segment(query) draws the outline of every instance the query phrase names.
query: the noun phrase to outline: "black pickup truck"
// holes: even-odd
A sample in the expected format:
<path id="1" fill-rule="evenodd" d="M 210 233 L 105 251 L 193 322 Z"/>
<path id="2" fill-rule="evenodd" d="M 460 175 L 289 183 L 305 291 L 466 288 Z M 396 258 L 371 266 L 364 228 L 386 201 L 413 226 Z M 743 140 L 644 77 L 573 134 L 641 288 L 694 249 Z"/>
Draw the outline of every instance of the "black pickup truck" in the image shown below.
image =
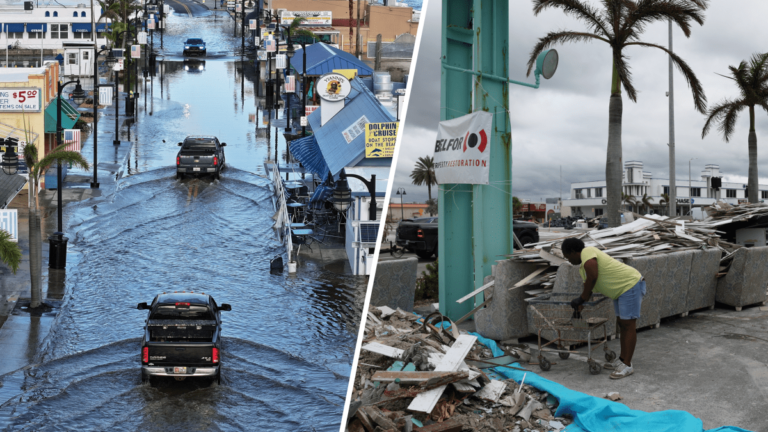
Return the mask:
<path id="1" fill-rule="evenodd" d="M 188 136 L 184 141 L 177 144 L 181 147 L 176 158 L 176 177 L 179 179 L 186 175 L 190 175 L 213 174 L 215 179 L 220 179 L 220 175 L 225 163 L 225 156 L 223 147 L 225 147 L 227 143 L 220 143 L 216 137 L 212 136 Z"/>
<path id="2" fill-rule="evenodd" d="M 227 304 L 217 305 L 212 296 L 203 293 L 183 292 L 158 294 L 149 306 L 147 303 L 139 303 L 137 309 L 150 311 L 146 322 L 144 336 L 141 347 L 142 381 L 146 381 L 155 376 L 167 376 L 182 380 L 188 377 L 206 377 L 213 378 L 220 382 L 221 352 L 221 322 L 220 311 L 231 311 L 231 306 Z"/>
<path id="3" fill-rule="evenodd" d="M 428 258 L 434 255 L 437 257 L 438 251 L 437 247 L 438 241 L 438 217 L 423 217 L 425 218 L 406 219 L 402 220 L 398 225 L 396 232 L 396 239 L 397 245 L 416 253 L 416 255 L 422 258 Z M 513 231 L 523 245 L 530 243 L 535 243 L 539 241 L 538 229 L 538 225 L 532 222 L 524 221 L 513 221 Z"/>

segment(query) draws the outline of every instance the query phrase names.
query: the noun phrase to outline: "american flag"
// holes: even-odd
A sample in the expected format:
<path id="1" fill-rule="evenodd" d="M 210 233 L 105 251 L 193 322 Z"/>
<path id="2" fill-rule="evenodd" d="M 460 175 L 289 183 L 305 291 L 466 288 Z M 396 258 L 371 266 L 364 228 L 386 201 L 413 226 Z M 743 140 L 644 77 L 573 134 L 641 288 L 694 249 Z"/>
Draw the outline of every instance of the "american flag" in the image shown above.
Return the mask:
<path id="1" fill-rule="evenodd" d="M 268 39 L 266 40 L 265 41 L 265 48 L 267 52 L 276 52 L 277 45 L 276 43 L 277 41 L 273 39 Z"/>
<path id="2" fill-rule="evenodd" d="M 68 144 L 65 148 L 66 151 L 75 151 L 79 152 L 81 150 L 80 131 L 79 129 L 64 129 L 64 144 Z"/>

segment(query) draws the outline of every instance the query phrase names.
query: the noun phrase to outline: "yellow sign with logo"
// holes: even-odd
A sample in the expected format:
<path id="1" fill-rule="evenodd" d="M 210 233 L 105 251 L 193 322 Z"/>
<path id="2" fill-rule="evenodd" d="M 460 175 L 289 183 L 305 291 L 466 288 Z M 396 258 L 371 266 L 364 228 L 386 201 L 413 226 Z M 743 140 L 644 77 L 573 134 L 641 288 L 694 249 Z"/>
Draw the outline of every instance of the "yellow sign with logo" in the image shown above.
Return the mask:
<path id="1" fill-rule="evenodd" d="M 398 128 L 398 122 L 386 122 L 384 123 L 367 123 L 365 133 L 365 158 L 393 158 Z"/>
<path id="2" fill-rule="evenodd" d="M 331 72 L 338 73 L 344 76 L 349 80 L 350 80 L 354 79 L 357 74 L 357 69 L 335 69 Z"/>

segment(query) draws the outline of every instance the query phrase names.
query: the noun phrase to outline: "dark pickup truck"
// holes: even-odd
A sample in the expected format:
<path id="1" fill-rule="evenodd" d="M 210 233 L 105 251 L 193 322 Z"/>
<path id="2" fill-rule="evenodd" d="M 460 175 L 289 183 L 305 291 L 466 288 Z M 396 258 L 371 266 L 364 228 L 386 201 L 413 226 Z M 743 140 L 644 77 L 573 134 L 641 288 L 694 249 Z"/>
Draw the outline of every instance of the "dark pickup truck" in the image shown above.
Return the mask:
<path id="1" fill-rule="evenodd" d="M 146 321 L 145 332 L 141 347 L 142 381 L 147 381 L 154 376 L 167 376 L 182 380 L 188 377 L 206 377 L 213 378 L 220 382 L 221 352 L 221 322 L 220 311 L 231 311 L 231 306 L 227 304 L 217 305 L 212 297 L 203 293 L 197 294 L 190 291 L 158 294 L 149 306 L 147 303 L 139 303 L 137 309 L 150 311 Z"/>
<path id="2" fill-rule="evenodd" d="M 188 136 L 183 142 L 177 143 L 181 148 L 177 154 L 176 163 L 177 180 L 186 175 L 190 175 L 213 174 L 215 179 L 220 179 L 220 174 L 225 162 L 224 148 L 227 143 L 220 143 L 216 137 L 210 136 Z"/>
<path id="3" fill-rule="evenodd" d="M 423 217 L 425 218 L 406 219 L 402 220 L 398 225 L 396 232 L 396 241 L 397 245 L 416 253 L 416 255 L 422 258 L 428 258 L 434 255 L 437 257 L 438 251 L 437 247 L 438 239 L 438 217 Z M 513 221 L 513 231 L 523 245 L 530 243 L 535 243 L 539 241 L 538 229 L 538 225 L 532 222 L 524 221 Z"/>

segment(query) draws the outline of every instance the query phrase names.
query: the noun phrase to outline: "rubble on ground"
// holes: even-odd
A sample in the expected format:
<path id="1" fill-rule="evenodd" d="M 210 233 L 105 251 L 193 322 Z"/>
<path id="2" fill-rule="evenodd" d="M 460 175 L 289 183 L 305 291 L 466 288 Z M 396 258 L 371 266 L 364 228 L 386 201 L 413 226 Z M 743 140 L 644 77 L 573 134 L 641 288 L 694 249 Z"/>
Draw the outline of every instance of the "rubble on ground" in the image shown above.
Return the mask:
<path id="1" fill-rule="evenodd" d="M 491 368 L 495 367 L 492 351 L 473 336 L 452 326 L 437 313 L 426 317 L 385 307 L 371 307 L 366 322 L 365 335 L 354 381 L 353 401 L 350 406 L 347 428 L 350 432 L 392 432 L 399 431 L 446 432 L 472 431 L 549 432 L 562 430 L 574 421 L 567 417 L 555 417 L 558 401 L 552 396 L 526 384 L 519 384 L 496 373 Z M 526 365 L 531 356 L 526 345 L 507 345 L 502 347 L 507 356 L 501 364 L 506 364 L 520 360 Z"/>

